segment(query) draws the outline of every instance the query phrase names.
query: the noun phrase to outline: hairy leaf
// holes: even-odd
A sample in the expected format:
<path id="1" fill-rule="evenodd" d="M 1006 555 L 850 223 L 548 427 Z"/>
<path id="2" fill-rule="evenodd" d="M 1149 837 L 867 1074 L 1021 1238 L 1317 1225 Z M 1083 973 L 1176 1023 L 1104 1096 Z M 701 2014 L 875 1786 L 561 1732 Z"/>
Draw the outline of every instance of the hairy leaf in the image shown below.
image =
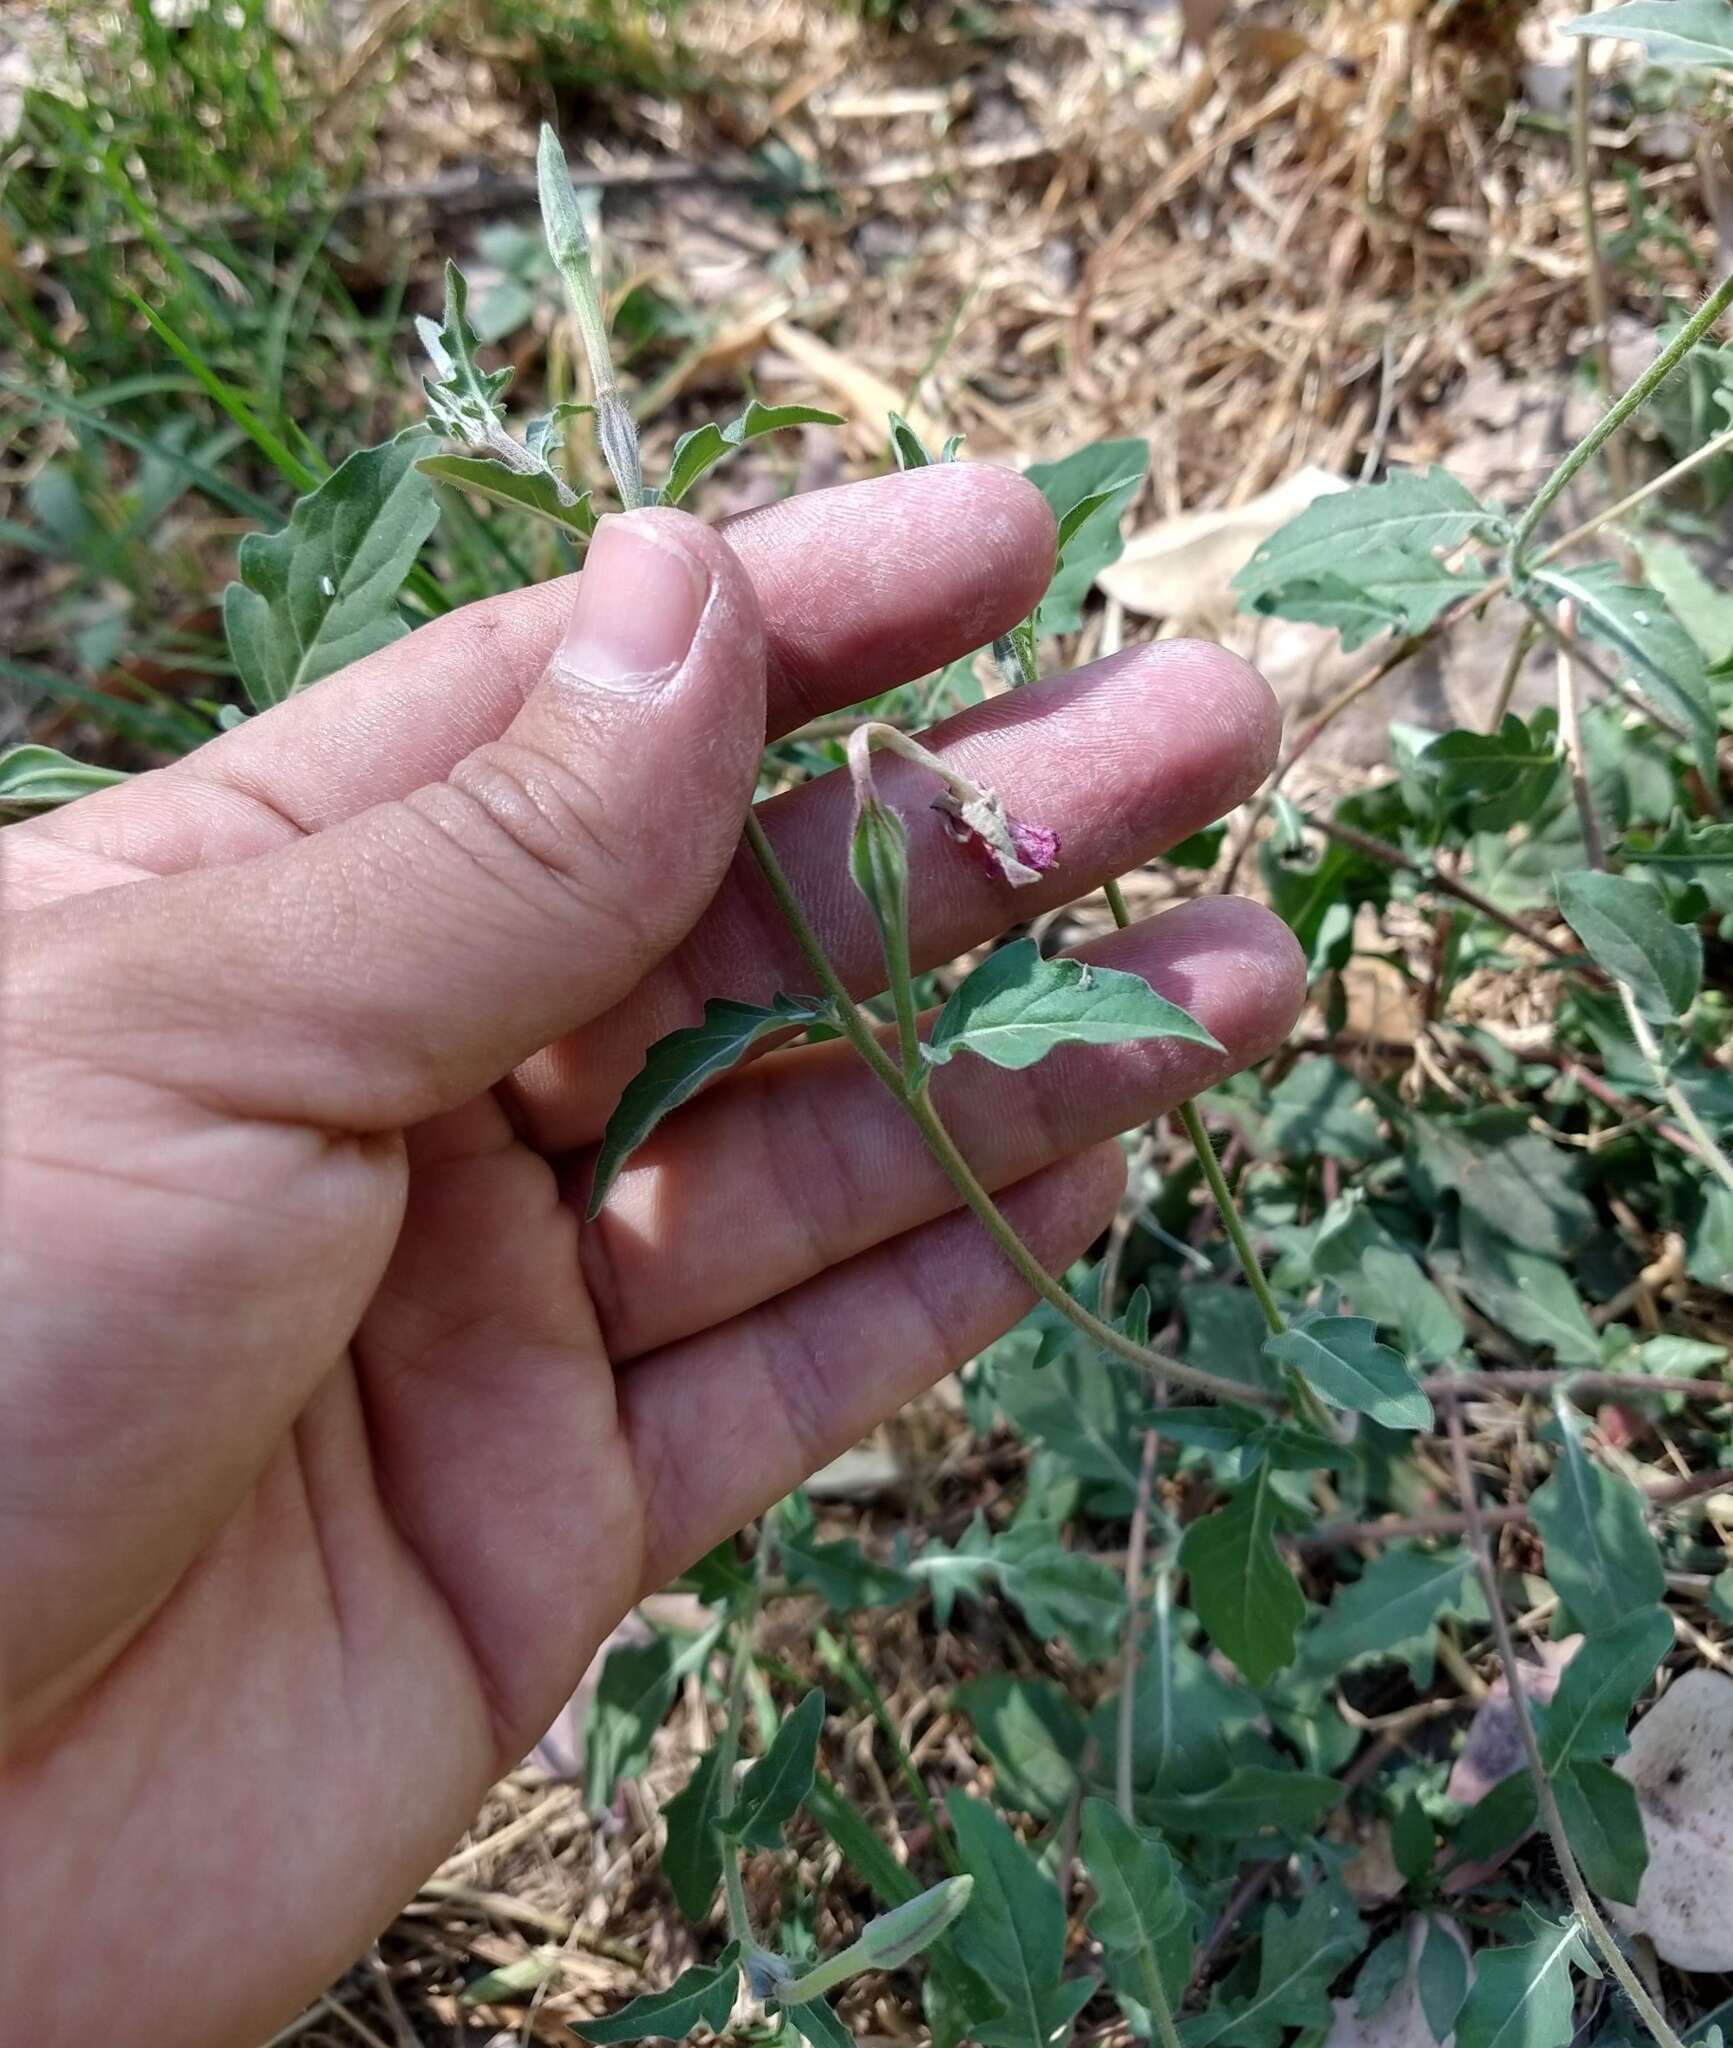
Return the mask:
<path id="1" fill-rule="evenodd" d="M 1083 1864 L 1098 1897 L 1089 1919 L 1090 1930 L 1105 1948 L 1141 1953 L 1154 1968 L 1161 1945 L 1191 1912 L 1170 1852 L 1159 1837 L 1128 1822 L 1110 1802 L 1095 1796 L 1082 1802 L 1081 1851 Z"/>
<path id="2" fill-rule="evenodd" d="M 964 1868 L 975 1881 L 971 1902 L 957 1925 L 954 1941 L 958 1954 L 1007 2002 L 1004 2015 L 977 2027 L 976 2038 L 987 2048 L 1063 2048 L 1077 2014 L 1096 1986 L 1092 1976 L 1062 1982 L 1067 1917 L 1057 1889 L 1001 1819 L 985 1805 L 954 1789 L 946 1802 Z"/>
<path id="3" fill-rule="evenodd" d="M 587 1214 L 597 1216 L 620 1169 L 666 1115 L 691 1098 L 708 1081 L 732 1067 L 766 1036 L 821 1021 L 828 1015 L 828 1007 L 814 1000 L 778 995 L 766 1006 L 713 998 L 706 1003 L 703 1023 L 666 1034 L 649 1048 L 643 1068 L 625 1089 L 605 1129 L 596 1161 Z"/>
<path id="4" fill-rule="evenodd" d="M 1577 569 L 1545 568 L 1534 571 L 1535 581 L 1578 607 L 1580 629 L 1612 649 L 1629 669 L 1640 690 L 1691 742 L 1699 771 L 1711 788 L 1716 787 L 1717 716 L 1701 653 L 1657 591 L 1625 583 L 1615 565 L 1602 563 Z"/>
<path id="5" fill-rule="evenodd" d="M 1082 502 L 1093 499 L 1092 508 L 1066 539 L 1064 566 L 1055 576 L 1039 608 L 1038 621 L 1043 634 L 1076 632 L 1082 621 L 1081 606 L 1102 570 L 1118 560 L 1125 546 L 1120 521 L 1148 466 L 1149 448 L 1144 439 L 1128 438 L 1100 442 L 1053 463 L 1031 463 L 1024 474 L 1047 498 L 1057 519 L 1062 521 Z"/>
<path id="6" fill-rule="evenodd" d="M 128 781 L 128 772 L 82 763 L 52 747 L 26 743 L 0 752 L 0 816 L 21 817 L 54 808 L 102 788 Z"/>
<path id="7" fill-rule="evenodd" d="M 1303 1664 L 1309 1669 L 1333 1674 L 1377 1658 L 1403 1657 L 1419 1684 L 1430 1682 L 1436 1623 L 1444 1613 L 1460 1613 L 1474 1597 L 1472 1557 L 1457 1547 L 1428 1552 L 1411 1545 L 1395 1545 L 1372 1560 L 1355 1583 L 1340 1590 L 1304 1639 Z"/>
<path id="8" fill-rule="evenodd" d="M 795 1710 L 783 1719 L 770 1748 L 746 1773 L 721 1827 L 731 1837 L 741 1837 L 758 1846 L 777 1847 L 782 1826 L 793 1816 L 811 1788 L 825 1713 L 825 1698 L 821 1688 L 810 1689 Z"/>
<path id="9" fill-rule="evenodd" d="M 1629 985 L 1643 1015 L 1658 1024 L 1682 1017 L 1696 997 L 1702 979 L 1702 939 L 1695 927 L 1675 923 L 1659 890 L 1651 882 L 1627 876 L 1588 870 L 1558 876 L 1559 908 L 1599 966 Z"/>
<path id="10" fill-rule="evenodd" d="M 227 585 L 222 611 L 231 654 L 250 701 L 262 711 L 338 669 L 395 641 L 409 631 L 398 607 L 399 592 L 439 514 L 433 488 L 415 465 L 437 444 L 425 427 L 411 427 L 384 444 L 353 453 L 313 491 L 297 501 L 287 526 L 273 535 L 249 534 L 238 549 L 239 581 Z"/>
<path id="11" fill-rule="evenodd" d="M 1141 976 L 1067 959 L 1043 960 L 1033 939 L 1021 939 L 995 952 L 963 982 L 943 1007 L 925 1049 L 925 1059 L 937 1066 L 966 1050 L 1003 1068 L 1024 1069 L 1063 1045 L 1116 1043 L 1173 1038 L 1219 1049 L 1213 1036 L 1182 1009 L 1157 994 Z"/>
<path id="12" fill-rule="evenodd" d="M 779 431 L 808 424 L 837 426 L 843 424 L 842 416 L 819 408 L 801 405 L 765 406 L 754 399 L 743 413 L 723 427 L 711 421 L 681 436 L 675 445 L 667 478 L 653 501 L 669 506 L 678 504 L 702 476 L 731 454 L 754 439 Z"/>
<path id="13" fill-rule="evenodd" d="M 1563 1448 L 1557 1471 L 1532 1497 L 1531 1513 L 1545 1546 L 1545 1573 L 1578 1625 L 1590 1633 L 1613 1629 L 1635 1611 L 1651 1608 L 1663 1599 L 1664 1579 L 1659 1551 L 1645 1521 L 1643 1499 L 1626 1479 L 1593 1462 L 1582 1448 L 1576 1424 L 1567 1418 L 1562 1425 Z"/>
<path id="14" fill-rule="evenodd" d="M 1627 1723 L 1634 1707 L 1674 1640 L 1673 1620 L 1663 1607 L 1638 1607 L 1610 1627 L 1586 1638 L 1564 1669 L 1552 1701 L 1535 1707 L 1543 1755 L 1551 1771 L 1570 1758 L 1594 1758 L 1622 1753 L 1628 1746 Z"/>
<path id="15" fill-rule="evenodd" d="M 1181 1544 L 1179 1560 L 1190 1576 L 1192 1607 L 1217 1647 L 1257 1686 L 1292 1661 L 1306 1604 L 1298 1583 L 1274 1542 L 1276 1503 L 1268 1466 L 1260 1466 L 1252 1480 L 1241 1487 L 1227 1506 L 1188 1526 Z"/>
<path id="16" fill-rule="evenodd" d="M 1724 0 L 1627 0 L 1627 4 L 1560 22 L 1561 31 L 1568 35 L 1600 36 L 1635 41 L 1649 61 L 1658 65 L 1733 68 L 1733 8 Z"/>
<path id="17" fill-rule="evenodd" d="M 1205 2014 L 1186 2023 L 1182 2036 L 1187 2048 L 1275 2048 L 1288 2027 L 1323 2028 L 1330 2022 L 1329 1985 L 1363 1948 L 1366 1933 L 1349 1897 L 1338 1881 L 1312 1885 L 1292 1913 L 1273 1903 L 1264 1913 L 1257 1989 L 1241 2000 L 1215 1999 Z"/>
<path id="18" fill-rule="evenodd" d="M 1567 1837 L 1592 1890 L 1628 1906 L 1635 1903 L 1649 1854 L 1635 1788 L 1609 1764 L 1600 1760 L 1578 1758 L 1553 1773 L 1553 1788 Z"/>
<path id="19" fill-rule="evenodd" d="M 1393 1429 L 1426 1430 L 1432 1426 L 1431 1403 L 1415 1382 L 1401 1354 L 1376 1340 L 1376 1325 L 1367 1317 L 1321 1316 L 1305 1322 L 1297 1322 L 1265 1341 L 1265 1355 L 1278 1364 L 1296 1368 L 1320 1397 L 1337 1407 L 1361 1413 Z"/>
<path id="20" fill-rule="evenodd" d="M 683 2040 L 699 2023 L 718 2033 L 726 2026 L 738 1993 L 740 1946 L 732 1941 L 712 1965 L 696 1965 L 684 1971 L 669 1990 L 639 1997 L 607 2019 L 584 2019 L 577 2028 L 584 2039 L 599 2045 L 645 2039 Z"/>
<path id="21" fill-rule="evenodd" d="M 1572 2005 L 1571 1967 L 1585 1958 L 1575 1921 L 1545 1928 L 1530 1942 L 1481 1952 L 1477 1958 L 1474 1983 L 1457 2017 L 1456 2048 L 1566 2048 L 1571 2039 Z"/>
<path id="22" fill-rule="evenodd" d="M 422 457 L 416 465 L 419 471 L 436 482 L 467 490 L 496 504 L 528 512 L 564 530 L 578 540 L 587 541 L 597 522 L 589 492 L 576 496 L 548 470 L 526 472 L 515 470 L 492 456 L 439 454 Z"/>

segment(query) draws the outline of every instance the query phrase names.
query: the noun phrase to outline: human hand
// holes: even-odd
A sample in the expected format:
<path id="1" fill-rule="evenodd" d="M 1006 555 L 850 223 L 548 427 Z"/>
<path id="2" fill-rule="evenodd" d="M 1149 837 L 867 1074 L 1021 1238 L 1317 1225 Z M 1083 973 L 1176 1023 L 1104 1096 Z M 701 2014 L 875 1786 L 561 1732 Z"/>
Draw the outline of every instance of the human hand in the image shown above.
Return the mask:
<path id="1" fill-rule="evenodd" d="M 711 532 L 673 511 L 605 522 L 583 575 L 456 612 L 164 769 L 0 838 L 4 1058 L 0 1126 L 0 1556 L 0 1967 L 11 2024 L 37 2048 L 98 2038 L 122 2011 L 131 2048 L 250 2048 L 349 1963 L 450 1847 L 490 1782 L 533 1742 L 624 1611 L 1017 1319 L 1029 1298 L 875 1080 L 840 1043 L 775 1052 L 706 1091 L 636 1153 L 595 1225 L 580 1224 L 593 1141 L 647 1045 L 719 994 L 760 1001 L 811 982 L 739 840 L 763 739 L 944 664 L 1027 614 L 1051 569 L 1052 519 L 1032 487 L 995 469 L 948 465 L 790 501 Z M 1063 836 L 1060 868 L 1016 895 L 952 844 L 914 777 L 882 764 L 880 789 L 908 793 L 917 970 L 1134 866 L 1244 799 L 1270 766 L 1278 722 L 1267 688 L 1233 656 L 1177 641 L 1137 648 L 949 720 L 931 743 Z M 1089 947 L 1090 956 L 1145 975 L 1212 1029 L 1226 1056 L 1175 1040 L 1065 1053 L 1015 1075 L 960 1061 L 934 1076 L 935 1098 L 977 1169 L 1039 1256 L 1062 1269 L 1110 1219 L 1123 1173 L 1113 1136 L 1278 1044 L 1299 1006 L 1303 975 L 1286 929 L 1252 905 L 1207 899 Z M 859 994 L 873 988 L 878 939 L 846 873 L 848 778 L 834 775 L 765 804 L 760 816 L 829 950 Z"/>

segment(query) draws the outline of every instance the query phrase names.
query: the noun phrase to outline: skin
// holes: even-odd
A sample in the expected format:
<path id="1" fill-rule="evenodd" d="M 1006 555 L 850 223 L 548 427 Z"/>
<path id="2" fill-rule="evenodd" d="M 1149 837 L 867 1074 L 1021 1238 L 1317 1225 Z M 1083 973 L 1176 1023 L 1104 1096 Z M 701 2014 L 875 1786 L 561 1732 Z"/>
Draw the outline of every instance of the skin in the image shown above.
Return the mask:
<path id="1" fill-rule="evenodd" d="M 11 2026 L 38 2048 L 105 2039 L 119 2013 L 132 2048 L 248 2048 L 349 1965 L 459 1837 L 487 1785 L 531 1746 L 625 1610 L 1018 1319 L 1028 1298 L 872 1078 L 838 1045 L 770 1053 L 670 1118 L 624 1173 L 597 1224 L 581 1224 L 591 1147 L 647 1045 L 719 994 L 756 1001 L 809 982 L 738 839 L 763 738 L 930 670 L 1012 625 L 1045 587 L 1053 525 L 1039 494 L 1003 471 L 952 466 L 814 494 L 710 532 L 674 511 L 631 515 L 638 544 L 672 553 L 706 596 L 688 654 L 664 673 L 608 689 L 556 661 L 577 578 L 456 612 L 157 773 L 6 833 L 0 845 L 0 1299 L 0 1965 Z M 918 774 L 887 763 L 881 785 L 911 826 L 916 967 L 939 962 L 1154 855 L 1247 797 L 1273 761 L 1279 720 L 1266 687 L 1231 655 L 1169 641 L 980 706 L 926 737 L 1064 841 L 1058 872 L 1014 893 L 947 837 Z M 936 1101 L 1030 1245 L 1059 1270 L 1108 1223 L 1123 1184 L 1114 1134 L 1278 1045 L 1302 1000 L 1302 968 L 1286 929 L 1251 904 L 1206 900 L 1088 948 L 1192 1008 L 1224 1044 L 1071 1051 L 1018 1076 L 957 1060 L 936 1076 Z M 832 954 L 858 993 L 875 988 L 876 940 L 847 876 L 844 776 L 769 802 L 760 813 Z"/>

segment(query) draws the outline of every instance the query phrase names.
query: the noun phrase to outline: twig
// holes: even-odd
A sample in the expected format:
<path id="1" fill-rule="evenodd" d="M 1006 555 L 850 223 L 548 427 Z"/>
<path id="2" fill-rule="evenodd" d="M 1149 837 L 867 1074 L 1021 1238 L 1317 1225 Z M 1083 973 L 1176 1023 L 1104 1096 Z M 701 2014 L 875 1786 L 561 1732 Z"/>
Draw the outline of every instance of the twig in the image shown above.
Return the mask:
<path id="1" fill-rule="evenodd" d="M 1533 645 L 1538 629 L 1530 618 L 1524 621 L 1513 645 L 1488 722 L 1487 730 L 1492 733 L 1498 732 L 1510 707 L 1522 667 Z"/>
<path id="2" fill-rule="evenodd" d="M 1466 1533 L 1484 1593 L 1513 1712 L 1537 1798 L 1540 1815 L 1562 1873 L 1572 1909 L 1660 2048 L 1684 2047 L 1648 1993 L 1605 1924 L 1577 1864 L 1542 1756 L 1525 1694 L 1500 1585 L 1488 1545 L 1458 1408 L 1453 1400 L 1445 1402 L 1445 1418 L 1456 1478 L 1467 1523 Z"/>
<path id="3" fill-rule="evenodd" d="M 495 1919 L 519 1924 L 556 1939 L 567 1940 L 591 1952 L 641 1973 L 647 1961 L 639 1950 L 578 1925 L 570 1914 L 554 1913 L 508 1893 L 483 1890 L 459 1882 L 431 1877 L 419 1886 L 419 1898 L 433 1903 L 418 1908 L 414 1903 L 405 1912 L 428 1914 L 443 1906 L 463 1907 Z"/>
<path id="4" fill-rule="evenodd" d="M 1322 1555 L 1334 1550 L 1402 1540 L 1428 1540 L 1459 1536 L 1469 1530 L 1468 1516 L 1462 1512 L 1442 1511 L 1436 1514 L 1325 1524 L 1291 1541 L 1297 1555 Z M 1646 1492 L 1645 1507 L 1656 1513 L 1733 1486 L 1733 1470 L 1719 1469 Z M 1456 1375 L 1450 1392 L 1470 1398 L 1503 1390 L 1506 1379 L 1551 1379 L 1555 1386 L 1561 1375 Z M 1532 1515 L 1528 1503 L 1511 1503 L 1481 1510 L 1484 1526 L 1502 1528 L 1528 1525 Z M 1660 1390 L 1665 1383 L 1651 1379 L 1643 1384 L 1648 1391 Z M 1733 1389 L 1717 1389 L 1722 1398 L 1733 1399 Z M 1552 1388 L 1536 1386 L 1522 1391 L 1549 1392 Z M 1442 1388 L 1434 1396 L 1449 1401 Z"/>
<path id="5" fill-rule="evenodd" d="M 1600 969 L 1586 955 L 1569 950 L 1445 871 L 1437 863 L 1419 860 L 1390 843 L 1335 820 L 1308 815 L 1305 822 L 1325 836 L 1384 864 L 1412 874 L 1430 888 L 1455 898 L 1485 917 L 1542 949 L 1559 963 L 1600 979 Z"/>

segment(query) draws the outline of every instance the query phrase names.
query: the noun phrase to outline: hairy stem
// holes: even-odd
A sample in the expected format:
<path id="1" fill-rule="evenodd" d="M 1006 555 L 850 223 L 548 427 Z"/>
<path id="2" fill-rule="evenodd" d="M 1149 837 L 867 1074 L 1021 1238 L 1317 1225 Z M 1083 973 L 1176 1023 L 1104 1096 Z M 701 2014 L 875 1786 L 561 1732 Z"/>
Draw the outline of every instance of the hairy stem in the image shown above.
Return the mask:
<path id="1" fill-rule="evenodd" d="M 717 1821 L 725 1819 L 733 1803 L 733 1777 L 738 1755 L 747 1681 L 753 1658 L 753 1638 L 762 1595 L 756 1577 L 752 1589 L 736 1621 L 725 1722 L 717 1747 Z M 728 1920 L 731 1934 L 749 1956 L 758 1949 L 742 1874 L 740 1849 L 718 1829 Z"/>
<path id="2" fill-rule="evenodd" d="M 1526 567 L 1526 547 L 1553 504 L 1596 453 L 1654 394 L 1733 302 L 1732 274 L 1718 286 L 1643 373 L 1563 459 L 1529 505 L 1513 536 L 1509 556 L 1511 580 L 1519 580 Z"/>
<path id="3" fill-rule="evenodd" d="M 1149 1347 L 1139 1345 L 1076 1301 L 1025 1245 L 969 1166 L 925 1092 L 912 1093 L 834 968 L 804 912 L 755 813 L 748 810 L 744 837 L 801 951 L 836 1010 L 838 1024 L 864 1062 L 900 1102 L 961 1197 L 1029 1288 L 1099 1346 L 1157 1377 L 1226 1402 L 1258 1406 L 1281 1406 L 1279 1396 L 1194 1368 Z"/>
<path id="4" fill-rule="evenodd" d="M 1467 1524 L 1466 1533 L 1490 1614 L 1493 1631 L 1529 1773 L 1534 1782 L 1541 1819 L 1563 1875 L 1572 1909 L 1660 2048 L 1684 2048 L 1682 2043 L 1649 1995 L 1602 1918 L 1578 1865 L 1541 1755 L 1484 1526 L 1460 1417 L 1455 1401 L 1447 1398 L 1443 1404 L 1455 1475 Z"/>

